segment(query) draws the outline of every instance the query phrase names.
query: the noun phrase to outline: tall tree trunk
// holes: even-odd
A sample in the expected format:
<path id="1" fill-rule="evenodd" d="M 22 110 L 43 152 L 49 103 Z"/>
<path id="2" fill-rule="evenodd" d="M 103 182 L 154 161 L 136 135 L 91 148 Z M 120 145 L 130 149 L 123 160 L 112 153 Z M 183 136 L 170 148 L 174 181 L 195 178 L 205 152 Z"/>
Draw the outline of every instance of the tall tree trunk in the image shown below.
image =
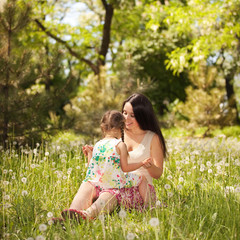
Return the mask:
<path id="1" fill-rule="evenodd" d="M 225 84 L 229 107 L 230 107 L 236 110 L 236 120 L 237 124 L 240 124 L 240 122 L 238 114 L 239 114 L 238 111 L 236 99 L 233 85 L 233 80 L 235 71 L 233 69 L 230 73 L 225 76 Z"/>

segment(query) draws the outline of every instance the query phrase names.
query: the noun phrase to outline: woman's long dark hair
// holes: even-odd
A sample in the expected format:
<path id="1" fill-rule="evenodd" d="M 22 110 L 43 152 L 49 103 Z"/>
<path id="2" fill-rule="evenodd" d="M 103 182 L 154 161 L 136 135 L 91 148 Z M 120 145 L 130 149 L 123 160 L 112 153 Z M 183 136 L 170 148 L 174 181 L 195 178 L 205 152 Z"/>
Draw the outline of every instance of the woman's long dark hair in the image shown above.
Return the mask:
<path id="1" fill-rule="evenodd" d="M 122 109 L 122 113 L 126 103 L 129 102 L 132 106 L 135 118 L 139 125 L 142 130 L 149 130 L 157 134 L 162 145 L 164 157 L 166 157 L 167 153 L 166 143 L 159 126 L 159 123 L 153 109 L 153 107 L 151 103 L 147 97 L 142 94 L 136 93 L 134 93 L 128 98 L 123 102 Z"/>

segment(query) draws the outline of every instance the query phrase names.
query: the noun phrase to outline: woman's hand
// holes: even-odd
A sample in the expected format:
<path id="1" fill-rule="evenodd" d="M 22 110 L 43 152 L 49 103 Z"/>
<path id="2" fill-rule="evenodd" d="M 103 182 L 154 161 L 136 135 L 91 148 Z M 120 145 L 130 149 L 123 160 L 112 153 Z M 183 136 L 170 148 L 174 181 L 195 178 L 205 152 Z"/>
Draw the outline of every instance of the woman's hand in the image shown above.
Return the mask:
<path id="1" fill-rule="evenodd" d="M 153 164 L 154 166 L 153 159 L 152 158 L 148 158 L 146 159 L 141 163 L 143 163 L 143 167 L 146 169 L 150 168 L 150 166 L 151 168 Z"/>

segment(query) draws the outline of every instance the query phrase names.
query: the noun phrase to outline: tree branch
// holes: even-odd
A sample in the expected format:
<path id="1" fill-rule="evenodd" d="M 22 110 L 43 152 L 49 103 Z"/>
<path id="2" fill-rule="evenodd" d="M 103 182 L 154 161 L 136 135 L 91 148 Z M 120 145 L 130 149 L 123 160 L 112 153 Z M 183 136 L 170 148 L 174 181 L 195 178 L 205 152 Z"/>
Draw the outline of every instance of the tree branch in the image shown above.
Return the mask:
<path id="1" fill-rule="evenodd" d="M 103 35 L 102 42 L 99 54 L 99 61 L 100 65 L 105 65 L 106 56 L 107 54 L 110 42 L 111 24 L 113 16 L 114 10 L 113 6 L 111 4 L 107 4 L 105 0 L 102 0 L 102 2 L 106 10 L 105 18 L 104 20 Z"/>
<path id="2" fill-rule="evenodd" d="M 64 45 L 68 50 L 71 55 L 84 62 L 91 68 L 96 76 L 99 72 L 99 68 L 93 63 L 91 61 L 80 56 L 80 54 L 73 50 L 67 43 L 67 42 L 58 37 L 47 29 L 38 19 L 34 19 L 34 20 L 41 30 L 45 32 L 48 36 L 54 39 L 58 42 Z"/>

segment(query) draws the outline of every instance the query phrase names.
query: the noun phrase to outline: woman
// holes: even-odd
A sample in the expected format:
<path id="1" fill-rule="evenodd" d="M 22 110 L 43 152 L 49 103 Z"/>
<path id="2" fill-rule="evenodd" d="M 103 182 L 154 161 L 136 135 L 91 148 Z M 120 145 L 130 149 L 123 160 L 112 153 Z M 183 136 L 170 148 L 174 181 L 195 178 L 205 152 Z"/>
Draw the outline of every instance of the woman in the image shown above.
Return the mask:
<path id="1" fill-rule="evenodd" d="M 122 112 L 126 120 L 126 128 L 124 132 L 124 141 L 126 145 L 130 156 L 129 163 L 134 163 L 142 161 L 147 158 L 150 159 L 144 166 L 134 172 L 139 175 L 146 177 L 147 181 L 145 185 L 145 190 L 147 193 L 150 200 L 150 205 L 155 204 L 156 200 L 156 193 L 151 179 L 159 179 L 163 172 L 163 163 L 167 152 L 164 138 L 159 127 L 151 102 L 143 94 L 135 93 L 123 102 Z M 118 205 L 126 207 L 130 209 L 134 208 L 140 210 L 144 208 L 144 202 L 139 192 L 139 188 L 137 187 L 114 189 L 111 191 L 101 191 L 93 187 L 89 187 L 87 188 L 81 185 L 79 190 L 74 199 L 69 209 L 63 211 L 61 215 L 65 218 L 68 217 L 75 218 L 79 221 L 81 219 L 94 219 L 99 213 L 104 211 L 108 212 L 112 212 Z M 84 155 L 88 155 L 92 150 L 91 146 L 86 145 L 83 148 Z"/>

